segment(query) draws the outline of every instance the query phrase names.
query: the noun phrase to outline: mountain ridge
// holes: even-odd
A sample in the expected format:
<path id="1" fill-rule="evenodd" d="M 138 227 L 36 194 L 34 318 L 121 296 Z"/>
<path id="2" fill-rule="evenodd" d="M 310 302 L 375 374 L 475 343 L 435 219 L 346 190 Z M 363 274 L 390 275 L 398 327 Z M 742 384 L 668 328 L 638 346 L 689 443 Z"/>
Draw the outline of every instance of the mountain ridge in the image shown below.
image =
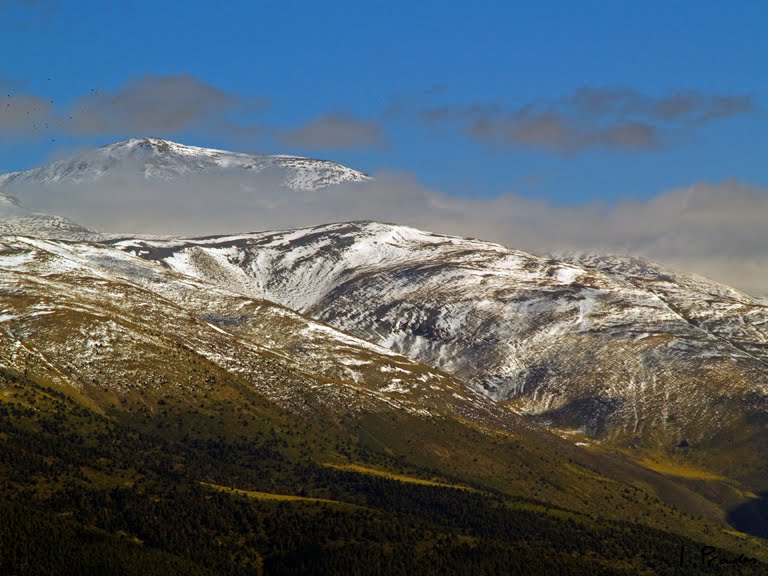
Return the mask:
<path id="1" fill-rule="evenodd" d="M 538 257 L 495 244 L 419 231 L 413 228 L 369 222 L 328 224 L 285 232 L 267 232 L 195 239 L 115 240 L 114 245 L 144 258 L 158 260 L 175 270 L 244 293 L 273 300 L 363 338 L 454 374 L 477 390 L 569 435 L 576 433 L 597 440 L 617 441 L 672 452 L 683 439 L 702 448 L 714 437 L 734 428 L 733 418 L 763 418 L 767 399 L 768 309 L 761 301 L 690 275 L 655 272 L 644 282 L 596 267 Z M 751 428 L 752 444 L 764 434 L 759 425 Z M 723 412 L 722 402 L 730 403 L 731 416 Z"/>
<path id="2" fill-rule="evenodd" d="M 612 462 L 603 455 L 584 451 L 470 389 L 443 372 L 348 335 L 268 301 L 255 300 L 176 272 L 104 244 L 5 236 L 0 243 L 0 367 L 46 383 L 91 407 L 123 419 L 162 410 L 170 402 L 194 413 L 209 404 L 207 398 L 225 394 L 232 379 L 241 387 L 281 407 L 299 420 L 321 421 L 327 429 L 363 426 L 357 433 L 430 464 L 501 489 L 521 491 L 587 511 L 592 505 L 580 498 L 578 484 L 531 485 L 530 471 L 515 464 L 527 450 L 542 451 L 549 456 L 593 468 L 630 485 L 639 477 L 668 497 L 672 493 L 694 511 L 716 521 L 716 509 L 688 488 L 650 475 L 636 464 Z M 503 455 L 503 444 L 511 440 L 519 444 L 513 454 Z M 592 483 L 614 491 L 615 485 L 598 477 Z M 446 451 L 441 436 L 456 427 Z M 414 439 L 430 440 L 420 447 L 408 446 Z M 494 451 L 498 462 L 483 454 L 485 449 Z M 721 487 L 734 498 L 733 487 Z M 583 473 L 570 471 L 575 481 Z M 469 432 L 477 438 L 467 445 Z M 408 422 L 406 430 L 397 422 Z"/>
<path id="3" fill-rule="evenodd" d="M 498 244 L 368 220 L 279 230 L 197 237 L 115 234 L 56 229 L 56 217 L 29 212 L 0 185 L 0 410 L 10 401 L 21 422 L 57 393 L 131 430 L 176 443 L 163 449 L 237 464 L 227 471 L 167 468 L 212 490 L 334 506 L 372 504 L 358 492 L 342 497 L 317 478 L 347 474 L 416 479 L 416 485 L 530 499 L 523 505 L 634 522 L 735 549 L 744 549 L 727 525 L 758 534 L 768 475 L 768 430 L 765 361 L 768 356 L 768 306 L 728 287 L 642 259 L 601 255 L 536 256 Z M 137 139 L 130 147 L 146 185 L 185 177 L 177 171 L 163 172 L 153 158 L 185 155 L 212 161 L 211 183 L 232 157 L 249 163 L 253 157 L 163 143 Z M 68 178 L 112 176 L 70 161 L 72 171 L 48 182 L 52 192 Z M 63 416 L 58 413 L 40 429 L 58 433 Z M 22 474 L 24 490 L 40 490 L 36 477 Z M 56 441 L 87 435 L 85 429 L 73 429 Z M 99 477 L 122 482 L 108 466 Z M 687 517 L 660 501 L 706 520 Z"/>
<path id="4" fill-rule="evenodd" d="M 281 181 L 287 188 L 303 190 L 316 190 L 348 182 L 361 182 L 371 178 L 367 175 L 332 161 L 285 155 L 254 155 L 186 145 L 158 138 L 141 138 L 117 142 L 81 153 L 69 159 L 61 160 L 39 168 L 0 175 L 0 189 L 11 190 L 15 187 L 47 185 L 69 183 L 93 183 L 120 172 L 138 175 L 149 181 L 172 180 L 195 174 L 215 172 L 244 174 L 258 174 L 270 169 L 284 171 Z"/>

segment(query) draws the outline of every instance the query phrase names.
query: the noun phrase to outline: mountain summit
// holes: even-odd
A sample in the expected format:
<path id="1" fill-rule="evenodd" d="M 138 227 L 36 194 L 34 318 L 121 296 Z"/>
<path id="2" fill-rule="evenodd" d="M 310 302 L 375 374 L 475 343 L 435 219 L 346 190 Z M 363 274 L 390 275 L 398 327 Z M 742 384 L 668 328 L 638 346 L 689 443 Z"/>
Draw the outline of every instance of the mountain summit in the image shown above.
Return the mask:
<path id="1" fill-rule="evenodd" d="M 150 181 L 170 181 L 187 176 L 214 173 L 236 174 L 241 173 L 257 174 L 269 169 L 276 169 L 283 172 L 282 183 L 286 187 L 299 190 L 316 190 L 343 183 L 364 181 L 370 178 L 365 174 L 331 161 L 284 155 L 254 155 L 207 148 L 195 147 L 157 138 L 143 138 L 126 140 L 81 153 L 71 158 L 26 171 L 0 175 L 0 189 L 6 190 L 31 185 L 94 183 L 116 175 L 140 175 Z"/>

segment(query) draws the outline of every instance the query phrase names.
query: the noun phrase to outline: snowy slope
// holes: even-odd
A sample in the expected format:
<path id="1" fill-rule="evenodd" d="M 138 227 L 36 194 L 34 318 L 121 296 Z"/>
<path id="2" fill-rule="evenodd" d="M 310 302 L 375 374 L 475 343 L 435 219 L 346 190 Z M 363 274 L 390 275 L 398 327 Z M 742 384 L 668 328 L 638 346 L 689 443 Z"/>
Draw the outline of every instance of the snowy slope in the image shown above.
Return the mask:
<path id="1" fill-rule="evenodd" d="M 561 254 L 561 259 L 576 265 L 599 270 L 613 277 L 658 295 L 674 310 L 692 324 L 732 344 L 745 352 L 765 362 L 768 358 L 768 302 L 764 299 L 752 297 L 723 284 L 695 274 L 682 273 L 640 257 L 584 253 Z"/>
<path id="2" fill-rule="evenodd" d="M 407 412 L 422 418 L 449 416 L 521 430 L 529 428 L 524 421 L 437 370 L 304 317 L 288 309 L 263 300 L 249 298 L 176 273 L 160 265 L 103 245 L 32 238 L 0 236 L 0 365 L 21 372 L 29 372 L 60 385 L 83 390 L 94 383 L 116 394 L 184 394 L 185 388 L 209 385 L 195 380 L 194 369 L 189 375 L 176 373 L 166 359 L 176 357 L 180 346 L 244 380 L 261 394 L 290 410 L 300 412 L 324 410 L 332 414 Z"/>
<path id="3" fill-rule="evenodd" d="M 402 226 L 365 222 L 319 226 L 300 230 L 193 239 L 115 241 L 120 248 L 151 260 L 158 260 L 177 271 L 249 296 L 269 299 L 310 315 L 343 330 L 459 376 L 472 387 L 550 425 L 605 439 L 614 438 L 672 448 L 682 439 L 700 445 L 748 416 L 764 421 L 768 405 L 768 306 L 737 292 L 690 276 L 656 276 L 639 283 L 629 272 L 631 262 L 617 263 L 627 274 L 609 273 L 597 266 L 538 257 L 495 244 L 428 233 Z"/>
<path id="4" fill-rule="evenodd" d="M 278 169 L 282 175 L 282 184 L 290 188 L 304 190 L 315 190 L 342 183 L 367 180 L 367 175 L 330 161 L 290 156 L 265 156 L 242 154 L 227 151 L 189 146 L 156 138 L 144 138 L 119 142 L 79 154 L 73 158 L 56 162 L 46 166 L 22 172 L 0 175 L 0 188 L 13 191 L 14 187 L 24 188 L 24 186 L 99 182 L 104 178 L 122 175 L 140 175 L 149 182 L 175 180 L 186 176 L 198 174 L 257 174 L 269 169 Z"/>
<path id="5" fill-rule="evenodd" d="M 396 225 L 360 222 L 324 225 L 303 229 L 200 238 L 124 238 L 90 235 L 105 246 L 49 243 L 43 252 L 82 251 L 111 255 L 96 267 L 90 259 L 85 276 L 123 270 L 120 253 L 151 282 L 123 277 L 200 319 L 207 318 L 202 330 L 251 339 L 275 348 L 299 370 L 359 387 L 402 393 L 398 372 L 343 350 L 351 346 L 383 358 L 391 351 L 455 376 L 453 392 L 474 406 L 478 392 L 561 433 L 638 446 L 673 450 L 683 440 L 715 457 L 738 439 L 744 451 L 768 455 L 762 445 L 768 445 L 768 304 L 725 286 L 692 275 L 680 274 L 643 259 L 595 255 L 565 255 L 543 258 L 482 241 L 434 234 Z M 133 170 L 151 187 L 153 182 L 182 181 L 188 175 L 251 174 L 277 167 L 284 172 L 283 185 L 312 191 L 328 185 L 365 179 L 365 175 L 334 163 L 283 156 L 253 156 L 186 146 L 152 138 L 118 143 L 35 170 L 0 177 L 0 188 L 10 192 L 16 184 L 51 185 L 97 181 Z M 32 214 L 5 196 L 0 232 L 55 237 L 56 227 L 77 226 L 55 217 Z M 402 389 L 421 396 L 418 405 L 430 397 L 418 369 Z M 255 312 L 244 323 L 233 302 L 244 297 Z M 306 324 L 306 319 L 271 301 L 326 323 Z M 0 264 L 18 261 L 9 256 Z"/>
<path id="6" fill-rule="evenodd" d="M 268 301 L 248 297 L 178 273 L 163 265 L 103 244 L 0 236 L 0 368 L 37 380 L 47 395 L 51 388 L 99 410 L 121 421 L 157 422 L 157 429 L 168 429 L 172 438 L 214 438 L 208 449 L 225 449 L 230 441 L 248 451 L 251 442 L 241 429 L 264 416 L 242 408 L 266 406 L 242 401 L 265 397 L 288 410 L 278 422 L 317 423 L 331 433 L 344 429 L 361 438 L 361 446 L 387 453 L 405 466 L 417 462 L 432 474 L 444 473 L 453 480 L 459 473 L 540 501 L 604 516 L 616 509 L 620 520 L 629 513 L 613 506 L 629 486 L 668 488 L 672 496 L 686 495 L 698 507 L 699 496 L 647 470 L 581 449 L 560 439 L 440 371 L 344 333 Z M 349 451 L 342 443 L 321 454 L 308 453 L 305 462 L 334 463 Z M 630 511 L 652 509 L 645 501 Z M 39 410 L 39 403 L 24 404 L 24 409 Z M 229 410 L 240 415 L 236 421 L 225 417 Z M 261 462 L 262 452 L 252 451 L 255 463 Z M 0 396 L 7 394 L 6 379 L 0 385 Z M 77 460 L 75 471 L 89 464 Z"/>

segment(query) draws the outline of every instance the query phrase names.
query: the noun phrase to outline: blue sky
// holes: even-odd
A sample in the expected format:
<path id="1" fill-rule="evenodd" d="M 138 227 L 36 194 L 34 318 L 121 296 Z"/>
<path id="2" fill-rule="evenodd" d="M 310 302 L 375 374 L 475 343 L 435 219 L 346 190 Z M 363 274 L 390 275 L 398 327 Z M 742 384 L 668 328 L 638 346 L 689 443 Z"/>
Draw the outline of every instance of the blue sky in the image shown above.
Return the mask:
<path id="1" fill-rule="evenodd" d="M 760 186 L 768 186 L 768 34 L 768 1 L 656 1 L 644 2 L 550 1 L 510 2 L 320 2 L 290 1 L 193 3 L 177 2 L 27 0 L 0 3 L 0 80 L 6 101 L 19 113 L 32 103 L 54 103 L 30 124 L 16 116 L 0 117 L 0 171 L 32 167 L 82 146 L 99 145 L 137 135 L 156 135 L 188 143 L 247 151 L 300 154 L 333 159 L 368 172 L 407 172 L 424 185 L 455 196 L 490 197 L 504 192 L 569 205 L 598 200 L 609 203 L 629 197 L 644 199 L 691 183 L 736 180 Z M 169 123 L 167 104 L 156 102 L 175 90 L 190 97 L 188 113 Z M 144 125 L 130 117 L 155 104 L 158 121 Z"/>

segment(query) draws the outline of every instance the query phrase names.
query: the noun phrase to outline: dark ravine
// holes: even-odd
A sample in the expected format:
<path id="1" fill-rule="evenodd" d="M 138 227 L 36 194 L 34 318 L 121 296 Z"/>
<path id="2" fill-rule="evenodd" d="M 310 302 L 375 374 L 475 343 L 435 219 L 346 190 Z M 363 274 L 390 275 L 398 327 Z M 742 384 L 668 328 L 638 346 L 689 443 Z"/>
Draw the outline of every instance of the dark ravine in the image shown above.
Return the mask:
<path id="1" fill-rule="evenodd" d="M 768 491 L 758 494 L 756 498 L 752 498 L 739 506 L 729 510 L 727 518 L 729 523 L 737 530 L 767 539 L 768 539 Z"/>

